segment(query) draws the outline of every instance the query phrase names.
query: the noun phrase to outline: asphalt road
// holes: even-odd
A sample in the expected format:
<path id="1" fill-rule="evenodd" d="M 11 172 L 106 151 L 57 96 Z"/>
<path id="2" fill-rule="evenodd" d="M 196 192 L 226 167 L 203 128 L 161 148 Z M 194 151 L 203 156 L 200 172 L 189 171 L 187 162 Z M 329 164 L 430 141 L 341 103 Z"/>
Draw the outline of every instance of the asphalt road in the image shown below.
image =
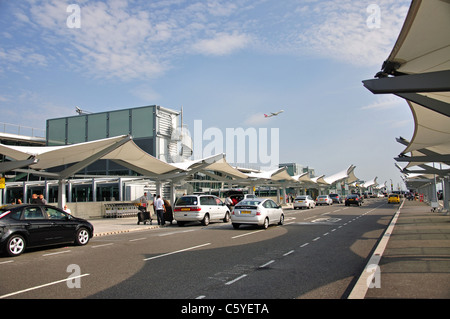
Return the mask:
<path id="1" fill-rule="evenodd" d="M 230 223 L 213 223 L 206 227 L 196 224 L 189 224 L 184 227 L 173 226 L 162 228 L 93 238 L 86 247 L 64 246 L 33 250 L 15 258 L 0 257 L 0 298 L 42 298 L 46 299 L 87 298 L 213 299 L 269 299 L 318 298 L 337 299 L 346 298 L 363 270 L 372 251 L 395 213 L 397 206 L 388 205 L 385 199 L 370 199 L 361 207 L 346 207 L 342 204 L 318 207 L 310 210 L 285 210 L 285 224 L 264 230 L 247 226 L 234 230 Z"/>

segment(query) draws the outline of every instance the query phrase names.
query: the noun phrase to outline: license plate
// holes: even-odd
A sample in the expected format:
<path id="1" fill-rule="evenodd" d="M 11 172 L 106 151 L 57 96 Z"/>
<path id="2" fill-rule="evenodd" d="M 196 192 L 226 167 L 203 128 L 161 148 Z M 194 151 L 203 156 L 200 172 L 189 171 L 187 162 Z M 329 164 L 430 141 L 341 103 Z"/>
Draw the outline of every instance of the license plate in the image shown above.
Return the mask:
<path id="1" fill-rule="evenodd" d="M 190 211 L 190 208 L 181 208 L 181 211 Z"/>
<path id="2" fill-rule="evenodd" d="M 297 201 L 297 203 L 303 203 L 303 201 Z"/>
<path id="3" fill-rule="evenodd" d="M 251 211 L 241 211 L 241 214 L 251 214 Z"/>

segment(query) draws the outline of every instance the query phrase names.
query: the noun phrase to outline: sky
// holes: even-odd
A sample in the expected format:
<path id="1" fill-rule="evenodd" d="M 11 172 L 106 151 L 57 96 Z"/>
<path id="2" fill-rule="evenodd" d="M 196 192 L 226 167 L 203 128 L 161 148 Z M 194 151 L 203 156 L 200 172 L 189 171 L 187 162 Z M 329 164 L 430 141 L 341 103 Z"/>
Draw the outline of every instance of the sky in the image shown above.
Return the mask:
<path id="1" fill-rule="evenodd" d="M 90 112 L 101 112 L 155 104 L 175 110 L 183 110 L 184 120 L 191 132 L 200 119 L 204 131 L 210 128 L 223 131 L 240 128 L 278 132 L 278 153 L 280 163 L 296 163 L 314 168 L 316 175 L 330 176 L 355 165 L 355 176 L 366 181 L 376 178 L 379 184 L 392 180 L 396 188 L 401 182 L 401 175 L 393 159 L 406 148 L 395 141 L 399 136 L 410 140 L 414 131 L 413 116 L 406 102 L 391 95 L 374 95 L 362 86 L 362 80 L 372 79 L 391 52 L 409 9 L 410 0 L 339 0 L 233 0 L 128 0 L 97 1 L 89 0 L 26 0 L 22 1 L 0 0 L 0 122 L 25 126 L 45 130 L 46 119 L 76 115 L 75 106 Z M 265 119 L 265 114 L 283 109 L 283 114 Z"/>

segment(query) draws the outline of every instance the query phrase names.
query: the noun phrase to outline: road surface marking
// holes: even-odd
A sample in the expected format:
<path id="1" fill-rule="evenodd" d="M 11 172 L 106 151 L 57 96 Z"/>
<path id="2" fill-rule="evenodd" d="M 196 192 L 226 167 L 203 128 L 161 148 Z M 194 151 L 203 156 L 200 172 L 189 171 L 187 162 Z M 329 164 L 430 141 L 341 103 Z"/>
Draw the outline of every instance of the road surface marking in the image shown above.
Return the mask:
<path id="1" fill-rule="evenodd" d="M 204 244 L 188 248 L 172 252 L 156 256 L 148 258 L 145 258 L 144 261 L 146 261 L 163 257 L 179 253 L 191 250 L 198 248 L 200 248 L 206 246 L 211 245 L 211 243 L 207 243 L 205 244 Z"/>

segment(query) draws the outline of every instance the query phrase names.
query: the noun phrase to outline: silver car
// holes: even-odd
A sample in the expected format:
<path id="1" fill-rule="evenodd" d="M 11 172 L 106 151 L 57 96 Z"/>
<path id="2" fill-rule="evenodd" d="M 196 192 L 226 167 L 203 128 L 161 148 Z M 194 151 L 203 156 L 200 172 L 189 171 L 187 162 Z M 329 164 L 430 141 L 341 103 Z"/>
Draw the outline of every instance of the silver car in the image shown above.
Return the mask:
<path id="1" fill-rule="evenodd" d="M 333 201 L 329 195 L 320 195 L 317 197 L 316 204 L 319 205 L 324 205 L 324 204 L 328 205 L 332 205 L 333 203 Z"/>
<path id="2" fill-rule="evenodd" d="M 306 208 L 310 209 L 315 207 L 316 206 L 316 202 L 308 195 L 301 195 L 299 196 L 298 196 L 294 199 L 293 206 L 294 209 L 300 208 L 301 209 Z"/>
<path id="3" fill-rule="evenodd" d="M 217 221 L 221 220 L 224 222 L 229 222 L 230 218 L 230 212 L 228 208 L 218 197 L 211 195 L 189 195 L 179 198 L 176 202 L 174 208 L 174 218 L 179 226 L 184 226 L 185 222 L 197 221 L 201 222 L 205 227 L 212 221 Z"/>
<path id="4" fill-rule="evenodd" d="M 232 225 L 237 230 L 241 224 L 247 224 L 260 226 L 267 229 L 270 224 L 277 224 L 282 225 L 284 222 L 284 214 L 282 208 L 270 199 L 253 198 L 251 199 L 246 199 L 240 202 L 235 206 L 231 216 Z"/>

